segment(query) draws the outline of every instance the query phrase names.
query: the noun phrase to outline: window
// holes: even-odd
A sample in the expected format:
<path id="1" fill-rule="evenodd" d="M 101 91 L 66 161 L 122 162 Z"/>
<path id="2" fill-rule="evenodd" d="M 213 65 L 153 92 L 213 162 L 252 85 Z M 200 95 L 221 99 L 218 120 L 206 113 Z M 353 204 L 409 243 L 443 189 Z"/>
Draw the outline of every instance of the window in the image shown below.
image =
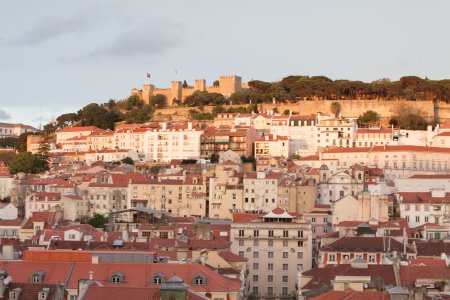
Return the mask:
<path id="1" fill-rule="evenodd" d="M 259 246 L 259 240 L 255 240 L 257 239 L 253 240 L 253 246 Z"/>
<path id="2" fill-rule="evenodd" d="M 369 257 L 369 262 L 372 263 L 376 262 L 375 261 L 375 255 L 369 255 L 368 259 Z"/>
<path id="3" fill-rule="evenodd" d="M 415 220 L 417 221 L 415 222 L 420 222 L 420 216 L 416 216 Z"/>
<path id="4" fill-rule="evenodd" d="M 253 252 L 253 258 L 259 258 L 259 253 L 260 252 L 257 251 Z"/>
<path id="5" fill-rule="evenodd" d="M 116 272 L 118 273 L 114 273 L 110 278 L 110 282 L 113 283 L 120 283 L 124 281 L 124 274 L 121 272 Z"/>
<path id="6" fill-rule="evenodd" d="M 303 238 L 303 231 L 298 231 L 298 237 L 299 237 Z"/>
<path id="7" fill-rule="evenodd" d="M 268 246 L 273 246 L 273 240 L 268 240 Z"/>
<path id="8" fill-rule="evenodd" d="M 268 266 L 268 270 L 273 270 L 273 263 L 269 263 Z"/>
<path id="9" fill-rule="evenodd" d="M 244 257 L 244 251 L 239 251 L 238 254 L 240 257 Z"/>
<path id="10" fill-rule="evenodd" d="M 298 259 L 302 259 L 303 257 L 303 252 L 297 252 L 297 257 Z"/>
<path id="11" fill-rule="evenodd" d="M 254 230 L 254 237 L 259 237 L 259 230 Z"/>
<path id="12" fill-rule="evenodd" d="M 258 287 L 254 287 L 252 288 L 253 294 L 257 295 L 258 293 Z"/>
<path id="13" fill-rule="evenodd" d="M 206 276 L 202 274 L 197 274 L 199 275 L 194 276 L 193 280 L 193 284 L 198 286 L 201 285 L 205 285 L 206 283 Z"/>
<path id="14" fill-rule="evenodd" d="M 245 230 L 239 230 L 239 236 L 242 237 L 243 237 L 245 232 L 243 231 Z"/>
<path id="15" fill-rule="evenodd" d="M 267 294 L 269 295 L 273 295 L 273 287 L 268 287 L 267 290 Z"/>
<path id="16" fill-rule="evenodd" d="M 288 237 L 288 232 L 289 231 L 285 230 L 283 232 L 283 237 Z"/>
<path id="17" fill-rule="evenodd" d="M 288 264 L 283 264 L 282 267 L 283 270 L 288 270 Z"/>
<path id="18" fill-rule="evenodd" d="M 153 274 L 152 280 L 153 281 L 151 281 L 153 285 L 161 285 L 164 281 L 165 276 L 164 275 L 163 273 L 158 273 L 154 275 Z"/>
<path id="19" fill-rule="evenodd" d="M 274 237 L 274 231 L 273 230 L 269 230 L 268 232 L 268 236 L 270 237 Z"/>
<path id="20" fill-rule="evenodd" d="M 430 217 L 426 216 L 423 218 L 425 219 L 425 223 L 428 223 L 429 222 L 429 218 Z"/>
<path id="21" fill-rule="evenodd" d="M 284 275 L 283 277 L 282 275 L 282 281 L 284 282 L 288 282 L 288 276 Z"/>
<path id="22" fill-rule="evenodd" d="M 31 280 L 32 283 L 42 283 L 44 279 L 45 275 L 45 272 L 41 271 L 39 272 L 38 272 L 32 275 Z"/>
<path id="23" fill-rule="evenodd" d="M 268 253 L 268 258 L 273 258 L 273 253 L 274 252 L 270 251 Z"/>
<path id="24" fill-rule="evenodd" d="M 259 268 L 259 264 L 257 263 L 253 263 L 253 268 L 254 270 L 258 270 Z"/>
<path id="25" fill-rule="evenodd" d="M 268 282 L 272 282 L 273 280 L 273 275 L 268 275 L 268 280 L 267 278 Z"/>
<path id="26" fill-rule="evenodd" d="M 239 242 L 239 246 L 244 246 L 244 240 L 240 239 Z"/>
<path id="27" fill-rule="evenodd" d="M 283 295 L 287 295 L 288 293 L 288 287 L 282 287 L 282 293 Z"/>
<path id="28" fill-rule="evenodd" d="M 288 258 L 288 252 L 283 252 L 283 258 Z"/>
<path id="29" fill-rule="evenodd" d="M 328 254 L 329 260 L 331 262 L 335 262 L 335 254 Z"/>
<path id="30" fill-rule="evenodd" d="M 257 275 L 253 275 L 253 280 L 254 282 L 258 282 L 259 276 Z"/>
<path id="31" fill-rule="evenodd" d="M 288 247 L 288 240 L 283 240 L 283 247 Z"/>

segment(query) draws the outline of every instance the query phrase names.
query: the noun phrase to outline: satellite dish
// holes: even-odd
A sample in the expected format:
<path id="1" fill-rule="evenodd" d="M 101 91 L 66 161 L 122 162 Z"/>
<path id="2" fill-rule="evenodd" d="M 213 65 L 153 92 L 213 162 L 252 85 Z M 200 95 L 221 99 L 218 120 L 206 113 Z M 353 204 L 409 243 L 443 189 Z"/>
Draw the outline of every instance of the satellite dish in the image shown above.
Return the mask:
<path id="1" fill-rule="evenodd" d="M 7 285 L 12 281 L 12 277 L 10 276 L 9 276 L 4 279 L 3 280 L 5 285 Z"/>

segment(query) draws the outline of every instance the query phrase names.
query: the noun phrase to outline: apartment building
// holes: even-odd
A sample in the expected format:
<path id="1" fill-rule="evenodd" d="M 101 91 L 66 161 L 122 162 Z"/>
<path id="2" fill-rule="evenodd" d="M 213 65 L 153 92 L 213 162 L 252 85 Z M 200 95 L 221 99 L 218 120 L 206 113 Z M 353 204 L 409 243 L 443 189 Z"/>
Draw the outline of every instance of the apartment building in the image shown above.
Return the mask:
<path id="1" fill-rule="evenodd" d="M 427 174 L 444 174 L 449 172 L 450 156 L 450 148 L 418 146 L 394 145 L 393 146 L 385 145 L 383 146 L 364 147 L 358 148 L 335 148 L 326 150 L 321 153 L 321 160 L 334 159 L 338 159 L 338 169 L 345 169 L 354 164 L 360 164 L 379 168 L 383 170 L 386 180 L 392 180 L 398 178 L 406 178 L 418 174 L 426 175 Z"/>
<path id="2" fill-rule="evenodd" d="M 248 157 L 253 155 L 253 145 L 258 137 L 257 131 L 253 127 L 223 126 L 218 127 L 208 127 L 201 136 L 200 148 L 201 150 L 201 157 L 207 159 L 211 157 L 214 154 L 219 156 L 226 151 L 231 150 L 235 152 L 240 156 L 244 156 Z"/>
<path id="3" fill-rule="evenodd" d="M 279 172 L 265 171 L 260 172 L 250 172 L 244 173 L 243 181 L 244 193 L 244 211 L 249 212 L 253 212 L 257 211 L 268 212 L 277 207 L 278 205 L 278 187 L 279 183 L 283 177 L 283 173 Z"/>
<path id="4" fill-rule="evenodd" d="M 35 212 L 42 212 L 47 211 L 52 208 L 57 206 L 61 206 L 61 193 L 56 193 L 41 192 L 37 193 L 34 193 L 26 197 L 25 202 L 25 217 L 28 218 Z"/>
<path id="5" fill-rule="evenodd" d="M 114 149 L 113 145 L 114 131 L 106 131 L 104 132 L 97 132 L 93 133 L 88 136 L 87 137 L 87 147 L 88 151 L 99 150 Z"/>
<path id="6" fill-rule="evenodd" d="M 144 136 L 143 151 L 142 149 L 146 161 L 163 162 L 169 162 L 173 159 L 196 159 L 200 158 L 200 138 L 203 132 L 199 127 L 195 127 L 191 122 L 187 123 L 168 123 L 164 122 L 157 128 L 151 128 L 145 132 Z"/>
<path id="7" fill-rule="evenodd" d="M 174 216 L 188 216 L 203 217 L 207 216 L 207 191 L 206 180 L 202 174 L 182 173 L 176 178 L 165 178 L 162 176 L 153 176 L 152 178 L 133 180 L 129 183 L 129 188 L 128 207 L 133 208 L 142 207 L 146 207 L 167 212 Z"/>
<path id="8" fill-rule="evenodd" d="M 317 142 L 316 144 L 318 149 L 322 149 L 332 147 L 340 147 L 349 148 L 354 146 L 355 137 L 357 128 L 357 123 L 353 120 L 348 119 L 334 118 L 318 115 L 318 121 L 316 125 L 317 135 Z"/>
<path id="9" fill-rule="evenodd" d="M 24 133 L 33 132 L 35 133 L 40 131 L 40 130 L 31 126 L 22 124 L 20 123 L 15 124 L 9 123 L 1 123 L 0 121 L 0 138 L 7 137 L 17 137 Z"/>
<path id="10" fill-rule="evenodd" d="M 233 214 L 233 222 L 231 226 L 231 250 L 248 259 L 249 273 L 247 279 L 247 295 L 268 299 L 289 297 L 296 291 L 297 273 L 311 268 L 311 225 L 301 220 L 297 215 L 288 213 L 280 208 L 276 208 L 264 215 L 239 213 Z"/>
<path id="11" fill-rule="evenodd" d="M 388 145 L 393 143 L 394 139 L 394 128 L 381 128 L 377 127 L 375 128 L 358 128 L 356 132 L 355 147 L 369 147 L 383 145 Z"/>
<path id="12" fill-rule="evenodd" d="M 434 188 L 427 192 L 403 192 L 397 193 L 397 200 L 399 204 L 400 211 L 400 215 L 402 218 L 406 218 L 410 227 L 414 227 L 429 223 L 432 223 L 442 225 L 446 219 L 450 216 L 450 195 L 443 189 Z"/>
<path id="13" fill-rule="evenodd" d="M 241 173 L 241 166 L 230 161 L 228 161 L 221 164 L 215 165 L 214 176 L 209 178 L 209 216 L 215 218 L 231 218 L 232 213 L 244 211 L 244 196 L 243 173 Z"/>
<path id="14" fill-rule="evenodd" d="M 98 134 L 99 133 L 104 132 L 104 130 L 94 126 L 83 126 L 79 127 L 71 127 L 65 128 L 56 132 L 56 143 L 58 144 L 65 140 L 76 137 L 88 136 L 94 133 L 94 134 Z"/>
<path id="15" fill-rule="evenodd" d="M 291 154 L 291 142 L 289 136 L 279 136 L 275 134 L 270 134 L 257 139 L 255 142 L 255 158 L 257 159 L 267 157 L 280 157 L 289 158 Z"/>
<path id="16" fill-rule="evenodd" d="M 317 144 L 316 146 L 316 115 L 291 115 L 289 116 L 272 117 L 270 124 L 270 133 L 276 135 L 289 137 L 291 142 L 291 153 L 298 153 L 304 155 L 316 153 Z"/>

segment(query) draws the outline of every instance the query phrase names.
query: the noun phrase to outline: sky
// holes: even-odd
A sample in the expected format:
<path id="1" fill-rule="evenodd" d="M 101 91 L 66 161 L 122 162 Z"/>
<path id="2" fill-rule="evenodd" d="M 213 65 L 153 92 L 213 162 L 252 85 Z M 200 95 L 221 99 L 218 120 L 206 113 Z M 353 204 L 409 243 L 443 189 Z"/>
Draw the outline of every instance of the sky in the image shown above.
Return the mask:
<path id="1" fill-rule="evenodd" d="M 335 79 L 361 80 L 368 82 L 386 77 L 396 80 L 405 75 L 415 75 L 432 79 L 450 78 L 450 1 L 380 0 L 305 1 L 301 0 L 229 0 L 223 1 L 201 0 L 134 0 L 83 0 L 71 1 L 49 0 L 1 0 L 0 5 L 0 122 L 20 122 L 36 126 L 44 124 L 64 113 L 73 112 L 92 102 L 103 103 L 111 99 L 122 99 L 129 95 L 132 88 L 148 83 L 147 72 L 152 75 L 151 83 L 159 87 L 168 87 L 171 80 L 186 80 L 191 85 L 195 79 L 206 78 L 208 86 L 221 75 L 240 75 L 245 83 L 253 79 L 277 81 L 288 75 L 323 75 Z"/>

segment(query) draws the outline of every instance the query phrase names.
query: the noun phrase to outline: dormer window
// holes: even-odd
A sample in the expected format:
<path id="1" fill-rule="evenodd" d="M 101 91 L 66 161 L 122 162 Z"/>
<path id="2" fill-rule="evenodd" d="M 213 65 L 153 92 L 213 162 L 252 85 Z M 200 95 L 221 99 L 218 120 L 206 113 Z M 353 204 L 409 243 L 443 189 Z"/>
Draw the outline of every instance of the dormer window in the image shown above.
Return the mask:
<path id="1" fill-rule="evenodd" d="M 162 273 L 157 273 L 155 274 L 154 274 L 151 280 L 151 283 L 154 285 L 160 285 L 165 282 L 165 275 Z"/>
<path id="2" fill-rule="evenodd" d="M 114 273 L 110 278 L 110 282 L 113 283 L 123 283 L 124 281 L 124 274 L 121 272 L 116 272 L 118 273 Z"/>
<path id="3" fill-rule="evenodd" d="M 17 288 L 9 292 L 9 299 L 12 300 L 18 300 L 20 296 L 21 290 L 20 288 Z"/>
<path id="4" fill-rule="evenodd" d="M 38 272 L 32 275 L 31 280 L 32 283 L 42 283 L 44 279 L 45 275 L 45 272 L 41 271 L 39 272 Z"/>
<path id="5" fill-rule="evenodd" d="M 206 283 L 206 276 L 203 274 L 197 274 L 199 275 L 195 275 L 193 279 L 193 284 L 198 286 L 201 285 L 205 285 Z"/>

